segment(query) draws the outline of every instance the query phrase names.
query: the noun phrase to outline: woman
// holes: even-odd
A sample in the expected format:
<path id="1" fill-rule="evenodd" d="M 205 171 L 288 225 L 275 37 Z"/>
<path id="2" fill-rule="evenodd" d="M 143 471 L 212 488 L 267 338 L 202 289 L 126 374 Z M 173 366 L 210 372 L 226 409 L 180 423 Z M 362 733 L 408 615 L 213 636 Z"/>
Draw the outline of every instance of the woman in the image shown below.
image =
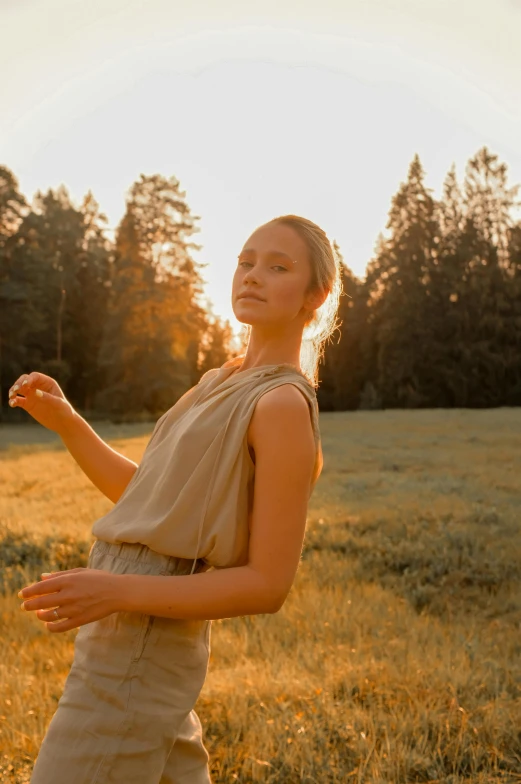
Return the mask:
<path id="1" fill-rule="evenodd" d="M 31 784 L 124 784 L 207 784 L 210 780 L 208 757 L 194 706 L 207 674 L 212 619 L 278 611 L 285 601 L 299 565 L 309 498 L 323 466 L 316 396 L 317 367 L 323 343 L 334 329 L 341 287 L 338 260 L 324 231 L 307 219 L 288 214 L 262 225 L 250 236 L 239 255 L 232 286 L 232 303 L 237 319 L 250 326 L 246 353 L 210 370 L 158 420 L 139 466 L 111 449 L 70 406 L 55 380 L 37 372 L 22 375 L 10 391 L 11 404 L 25 408 L 38 422 L 59 433 L 75 460 L 97 487 L 116 504 L 93 525 L 94 541 L 86 568 L 43 574 L 42 580 L 21 590 L 23 610 L 34 612 L 51 633 L 77 629 L 72 667 L 34 766 Z"/>

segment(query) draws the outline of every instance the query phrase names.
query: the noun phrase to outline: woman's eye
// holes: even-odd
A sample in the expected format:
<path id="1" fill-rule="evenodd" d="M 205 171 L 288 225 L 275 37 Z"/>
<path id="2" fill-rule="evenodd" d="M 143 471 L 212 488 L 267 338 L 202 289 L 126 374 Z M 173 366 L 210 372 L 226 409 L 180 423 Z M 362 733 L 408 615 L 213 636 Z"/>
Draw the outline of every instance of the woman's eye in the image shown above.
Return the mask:
<path id="1" fill-rule="evenodd" d="M 247 265 L 251 265 L 251 262 L 243 260 L 241 261 L 239 258 L 238 265 L 240 266 Z M 274 265 L 273 268 L 277 268 L 281 270 L 286 272 L 287 268 L 282 265 Z"/>

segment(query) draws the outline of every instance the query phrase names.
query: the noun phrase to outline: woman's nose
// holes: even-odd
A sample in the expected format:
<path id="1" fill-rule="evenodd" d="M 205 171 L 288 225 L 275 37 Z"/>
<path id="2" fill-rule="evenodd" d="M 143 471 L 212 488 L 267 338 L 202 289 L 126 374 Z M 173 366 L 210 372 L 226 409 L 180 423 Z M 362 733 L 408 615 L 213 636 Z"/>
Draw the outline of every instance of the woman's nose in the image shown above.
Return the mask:
<path id="1" fill-rule="evenodd" d="M 249 283 L 256 283 L 259 281 L 259 277 L 255 271 L 255 269 L 250 269 L 246 274 L 243 279 L 244 282 Z"/>

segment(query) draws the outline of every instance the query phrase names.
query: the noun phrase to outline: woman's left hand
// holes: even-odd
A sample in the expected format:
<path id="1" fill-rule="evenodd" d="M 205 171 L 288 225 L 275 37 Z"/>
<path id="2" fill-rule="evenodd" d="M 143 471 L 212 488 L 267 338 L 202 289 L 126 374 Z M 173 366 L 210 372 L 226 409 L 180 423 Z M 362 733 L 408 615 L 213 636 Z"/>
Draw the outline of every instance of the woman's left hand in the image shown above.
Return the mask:
<path id="1" fill-rule="evenodd" d="M 118 575 L 104 570 L 85 568 L 77 568 L 69 570 L 55 572 L 42 576 L 42 580 L 22 589 L 17 595 L 24 599 L 21 607 L 28 611 L 36 611 L 36 616 L 45 623 L 50 632 L 63 632 L 103 618 L 120 609 L 118 600 L 119 590 Z M 53 608 L 57 610 L 58 620 Z"/>

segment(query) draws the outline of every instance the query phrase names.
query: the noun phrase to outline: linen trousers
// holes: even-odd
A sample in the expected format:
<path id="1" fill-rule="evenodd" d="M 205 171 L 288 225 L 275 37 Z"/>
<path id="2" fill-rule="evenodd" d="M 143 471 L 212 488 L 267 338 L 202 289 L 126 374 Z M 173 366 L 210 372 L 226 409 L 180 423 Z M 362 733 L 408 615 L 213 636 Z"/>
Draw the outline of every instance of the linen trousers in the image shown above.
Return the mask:
<path id="1" fill-rule="evenodd" d="M 35 763 L 29 784 L 211 784 L 208 762 L 209 756 L 203 742 L 201 721 L 193 709 L 206 677 L 210 652 L 211 621 L 167 618 L 136 612 L 117 612 L 97 621 L 82 625 L 75 636 L 73 662 L 55 712 L 48 727 Z M 89 552 L 88 567 L 119 574 L 132 573 L 147 575 L 184 575 L 190 573 L 193 561 L 160 554 L 141 544 L 113 544 L 97 539 Z M 199 560 L 195 571 L 204 571 L 206 566 Z"/>

